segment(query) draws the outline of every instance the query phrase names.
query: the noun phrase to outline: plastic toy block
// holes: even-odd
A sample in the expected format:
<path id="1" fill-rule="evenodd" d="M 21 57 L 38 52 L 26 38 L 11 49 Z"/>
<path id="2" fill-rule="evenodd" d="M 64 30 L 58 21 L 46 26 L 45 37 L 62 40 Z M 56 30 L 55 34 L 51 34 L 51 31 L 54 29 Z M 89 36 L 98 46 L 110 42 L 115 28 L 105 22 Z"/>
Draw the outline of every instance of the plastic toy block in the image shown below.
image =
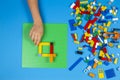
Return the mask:
<path id="1" fill-rule="evenodd" d="M 113 68 L 110 69 L 106 70 L 105 69 L 106 78 L 108 79 L 112 78 L 116 76 Z"/>
<path id="2" fill-rule="evenodd" d="M 95 74 L 91 72 L 89 72 L 88 75 L 93 78 L 95 77 Z"/>
<path id="3" fill-rule="evenodd" d="M 80 57 L 77 61 L 74 61 L 76 62 L 71 65 L 73 66 L 70 66 L 69 70 L 71 71 L 72 70 L 84 59 Z"/>
<path id="4" fill-rule="evenodd" d="M 102 61 L 98 61 L 98 65 L 102 65 Z"/>
<path id="5" fill-rule="evenodd" d="M 42 46 L 50 46 L 50 43 L 48 42 L 40 42 L 38 48 L 38 49 L 39 54 L 42 54 Z"/>
<path id="6" fill-rule="evenodd" d="M 103 69 L 98 69 L 98 77 L 101 79 L 105 78 L 104 77 L 104 73 Z"/>
<path id="7" fill-rule="evenodd" d="M 112 21 L 118 21 L 120 19 L 118 18 L 112 18 Z"/>
<path id="8" fill-rule="evenodd" d="M 74 41 L 77 41 L 77 36 L 75 34 L 71 34 L 72 37 Z"/>
<path id="9" fill-rule="evenodd" d="M 108 27 L 112 24 L 110 23 L 112 22 L 108 21 L 107 26 Z"/>
<path id="10" fill-rule="evenodd" d="M 77 7 L 75 3 L 71 3 L 73 4 L 70 6 L 70 8 L 75 10 L 78 6 Z"/>
<path id="11" fill-rule="evenodd" d="M 114 17 L 111 15 L 109 15 L 104 17 L 107 19 L 112 19 Z"/>
<path id="12" fill-rule="evenodd" d="M 115 58 L 114 63 L 115 64 L 119 63 L 118 62 L 118 58 Z"/>
<path id="13" fill-rule="evenodd" d="M 107 32 L 107 28 L 104 28 L 104 32 Z"/>
<path id="14" fill-rule="evenodd" d="M 83 50 L 83 48 L 82 47 L 78 47 L 78 50 Z"/>
<path id="15" fill-rule="evenodd" d="M 98 65 L 98 63 L 94 62 L 93 68 L 95 69 Z"/>
<path id="16" fill-rule="evenodd" d="M 109 42 L 108 44 L 110 47 L 114 47 L 113 43 Z"/>
<path id="17" fill-rule="evenodd" d="M 45 53 L 41 55 L 43 56 L 41 57 L 50 57 L 51 55 L 52 54 Z M 55 57 L 56 57 L 56 54 L 53 53 L 52 56 Z"/>
<path id="18" fill-rule="evenodd" d="M 89 66 L 93 66 L 94 64 L 94 60 L 92 60 L 88 62 L 88 64 Z"/>
<path id="19" fill-rule="evenodd" d="M 103 63 L 106 67 L 107 65 L 108 67 L 109 63 L 108 61 L 104 61 Z"/>
<path id="20" fill-rule="evenodd" d="M 105 53 L 106 56 L 109 60 L 110 58 L 110 57 L 108 53 Z"/>
<path id="21" fill-rule="evenodd" d="M 70 21 L 69 19 L 69 24 L 71 31 L 77 30 L 77 27 L 75 27 L 72 25 L 76 22 L 74 21 L 76 20 L 72 19 Z"/>
<path id="22" fill-rule="evenodd" d="M 118 47 L 116 48 L 120 48 L 120 44 L 116 46 Z"/>
<path id="23" fill-rule="evenodd" d="M 101 14 L 101 8 L 99 8 L 97 13 L 93 15 L 96 16 L 100 16 Z"/>
<path id="24" fill-rule="evenodd" d="M 101 49 L 99 55 L 100 57 L 104 57 L 104 53 Z"/>
<path id="25" fill-rule="evenodd" d="M 80 44 L 80 42 L 78 41 L 74 41 L 75 44 Z"/>
<path id="26" fill-rule="evenodd" d="M 53 43 L 50 43 L 50 54 L 53 53 L 55 52 L 53 51 L 54 49 Z"/>
<path id="27" fill-rule="evenodd" d="M 77 7 L 80 7 L 80 0 L 76 0 L 75 4 L 76 4 Z"/>
<path id="28" fill-rule="evenodd" d="M 116 57 L 113 55 L 115 54 L 110 55 L 112 56 L 112 58 Z"/>
<path id="29" fill-rule="evenodd" d="M 76 51 L 76 53 L 82 55 L 84 53 L 80 51 Z"/>
<path id="30" fill-rule="evenodd" d="M 101 6 L 101 11 L 105 11 L 107 8 L 106 6 Z"/>
<path id="31" fill-rule="evenodd" d="M 80 4 L 87 4 L 88 2 L 88 0 L 80 0 Z"/>

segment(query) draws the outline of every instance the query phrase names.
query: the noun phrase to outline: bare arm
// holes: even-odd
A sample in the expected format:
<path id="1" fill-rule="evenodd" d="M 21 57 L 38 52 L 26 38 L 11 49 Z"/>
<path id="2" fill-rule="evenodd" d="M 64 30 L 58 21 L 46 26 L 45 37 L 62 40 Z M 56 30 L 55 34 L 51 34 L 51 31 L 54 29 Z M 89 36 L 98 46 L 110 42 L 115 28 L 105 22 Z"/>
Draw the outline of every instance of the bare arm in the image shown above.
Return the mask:
<path id="1" fill-rule="evenodd" d="M 28 0 L 28 3 L 30 10 L 31 11 L 34 23 L 34 24 L 30 32 L 30 36 L 33 41 L 36 45 L 38 45 L 40 41 L 43 34 L 43 27 L 41 18 L 40 13 L 38 7 L 38 0 Z"/>

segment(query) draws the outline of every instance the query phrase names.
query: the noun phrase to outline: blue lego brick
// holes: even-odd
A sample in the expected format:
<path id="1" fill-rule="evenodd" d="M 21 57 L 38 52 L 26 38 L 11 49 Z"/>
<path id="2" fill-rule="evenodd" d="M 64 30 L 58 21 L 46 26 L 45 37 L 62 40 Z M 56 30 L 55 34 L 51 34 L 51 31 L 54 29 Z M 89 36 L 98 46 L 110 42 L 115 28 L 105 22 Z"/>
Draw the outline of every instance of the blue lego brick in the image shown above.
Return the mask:
<path id="1" fill-rule="evenodd" d="M 104 17 L 107 19 L 112 19 L 114 17 L 111 15 L 109 15 Z"/>
<path id="2" fill-rule="evenodd" d="M 105 71 L 106 77 L 107 79 L 112 78 L 116 76 L 113 68 L 110 69 L 106 70 Z"/>
<path id="3" fill-rule="evenodd" d="M 90 33 L 93 34 L 93 28 L 91 26 L 90 31 Z"/>
<path id="4" fill-rule="evenodd" d="M 72 19 L 70 21 L 69 19 L 69 24 L 71 31 L 77 30 L 77 27 L 75 27 L 72 25 L 76 22 L 74 21 L 76 20 Z"/>
<path id="5" fill-rule="evenodd" d="M 94 62 L 94 60 L 92 60 L 88 62 L 89 67 L 90 66 L 93 66 Z"/>
<path id="6" fill-rule="evenodd" d="M 81 25 L 78 26 L 79 29 L 83 29 L 84 27 Z"/>
<path id="7" fill-rule="evenodd" d="M 73 66 L 70 66 L 69 70 L 71 71 L 72 70 L 84 59 L 80 57 L 76 62 L 71 65 Z"/>
<path id="8" fill-rule="evenodd" d="M 109 13 L 109 9 L 105 9 L 107 10 L 101 12 L 101 14 L 105 16 Z"/>
<path id="9" fill-rule="evenodd" d="M 105 20 L 99 20 L 96 22 L 101 23 L 105 23 L 109 21 Z"/>
<path id="10" fill-rule="evenodd" d="M 104 61 L 103 64 L 107 66 L 110 64 L 108 61 Z"/>

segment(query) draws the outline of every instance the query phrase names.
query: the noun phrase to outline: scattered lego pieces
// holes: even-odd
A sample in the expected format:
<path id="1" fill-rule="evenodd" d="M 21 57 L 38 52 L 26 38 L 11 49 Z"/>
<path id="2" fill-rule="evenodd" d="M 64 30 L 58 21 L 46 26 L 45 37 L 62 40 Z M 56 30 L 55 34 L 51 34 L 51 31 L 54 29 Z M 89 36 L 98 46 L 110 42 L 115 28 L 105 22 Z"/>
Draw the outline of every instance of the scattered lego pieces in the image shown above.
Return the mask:
<path id="1" fill-rule="evenodd" d="M 117 22 L 120 19 L 117 17 L 116 16 L 118 12 L 118 8 L 115 6 L 113 6 L 109 7 L 100 3 L 99 3 L 95 0 L 91 2 L 90 2 L 87 0 L 76 0 L 76 2 L 72 3 L 73 4 L 69 7 L 74 11 L 70 13 L 73 15 L 74 15 L 74 19 L 69 20 L 69 25 L 72 32 L 72 34 L 71 35 L 74 41 L 73 42 L 78 45 L 78 44 L 81 46 L 81 42 L 82 44 L 83 42 L 88 43 L 80 47 L 77 47 L 77 51 L 75 53 L 79 54 L 83 56 L 84 55 L 83 52 L 84 49 L 82 48 L 88 48 L 88 52 L 89 51 L 92 53 L 87 56 L 83 58 L 82 57 L 75 62 L 69 69 L 70 71 L 76 66 L 83 60 L 87 65 L 87 66 L 84 70 L 85 73 L 89 71 L 88 75 L 93 78 L 95 77 L 95 74 L 91 72 L 89 72 L 92 69 L 97 69 L 97 66 L 101 66 L 103 63 L 105 66 L 109 66 L 112 63 L 117 65 L 119 59 L 118 58 L 120 55 L 115 56 L 117 55 L 115 54 L 108 51 L 108 45 L 110 49 L 115 47 L 120 48 L 120 46 L 119 44 L 117 45 L 114 43 L 119 43 L 120 36 L 120 29 L 118 28 L 113 28 L 111 29 L 112 24 Z M 104 74 L 104 70 L 102 69 L 98 69 L 98 77 L 101 79 L 105 78 Z M 110 71 L 111 72 L 115 72 L 112 70 L 105 70 L 105 73 L 108 79 L 109 78 L 116 76 L 113 74 L 109 76 Z M 78 37 L 80 37 L 79 34 L 75 33 L 78 31 L 78 28 L 82 30 L 83 30 L 83 33 L 80 41 Z M 109 6 L 115 1 L 113 0 L 111 0 L 107 3 L 111 4 Z M 86 21 L 84 25 L 82 21 L 84 19 Z M 95 57 L 98 56 L 97 58 Z M 74 34 L 73 32 L 74 30 Z M 119 69 L 120 71 L 120 68 Z"/>

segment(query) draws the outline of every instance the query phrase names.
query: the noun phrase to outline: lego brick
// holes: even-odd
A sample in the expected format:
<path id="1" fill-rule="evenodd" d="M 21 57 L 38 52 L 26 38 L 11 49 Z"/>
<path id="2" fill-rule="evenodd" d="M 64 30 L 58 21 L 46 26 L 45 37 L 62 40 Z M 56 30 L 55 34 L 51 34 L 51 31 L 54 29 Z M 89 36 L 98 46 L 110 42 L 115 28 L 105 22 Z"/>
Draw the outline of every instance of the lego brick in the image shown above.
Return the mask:
<path id="1" fill-rule="evenodd" d="M 103 69 L 98 69 L 98 77 L 101 79 L 105 78 L 104 77 L 104 73 Z"/>
<path id="2" fill-rule="evenodd" d="M 84 53 L 81 51 L 76 51 L 76 53 L 82 55 Z"/>
<path id="3" fill-rule="evenodd" d="M 107 66 L 110 64 L 108 61 L 104 61 L 103 63 L 106 67 Z"/>
<path id="4" fill-rule="evenodd" d="M 93 78 L 95 77 L 95 74 L 91 72 L 89 72 L 88 75 Z"/>
<path id="5" fill-rule="evenodd" d="M 98 63 L 94 62 L 93 68 L 95 69 L 98 65 Z"/>
<path id="6" fill-rule="evenodd" d="M 114 64 L 117 64 L 118 62 L 118 58 L 115 58 L 114 60 Z"/>
<path id="7" fill-rule="evenodd" d="M 74 68 L 84 59 L 80 57 L 77 61 L 74 61 L 76 62 L 72 64 L 69 68 L 70 71 L 74 69 Z"/>
<path id="8" fill-rule="evenodd" d="M 71 31 L 77 30 L 77 27 L 76 27 L 72 25 L 76 22 L 74 21 L 76 20 L 72 19 L 70 21 L 69 19 L 69 24 Z"/>
<path id="9" fill-rule="evenodd" d="M 42 57 L 50 57 L 50 54 L 49 53 L 46 53 L 42 54 Z M 54 53 L 51 55 L 54 57 L 56 57 L 56 54 Z"/>
<path id="10" fill-rule="evenodd" d="M 116 75 L 113 68 L 110 69 L 106 70 L 105 69 L 106 78 L 109 79 L 115 77 Z"/>

